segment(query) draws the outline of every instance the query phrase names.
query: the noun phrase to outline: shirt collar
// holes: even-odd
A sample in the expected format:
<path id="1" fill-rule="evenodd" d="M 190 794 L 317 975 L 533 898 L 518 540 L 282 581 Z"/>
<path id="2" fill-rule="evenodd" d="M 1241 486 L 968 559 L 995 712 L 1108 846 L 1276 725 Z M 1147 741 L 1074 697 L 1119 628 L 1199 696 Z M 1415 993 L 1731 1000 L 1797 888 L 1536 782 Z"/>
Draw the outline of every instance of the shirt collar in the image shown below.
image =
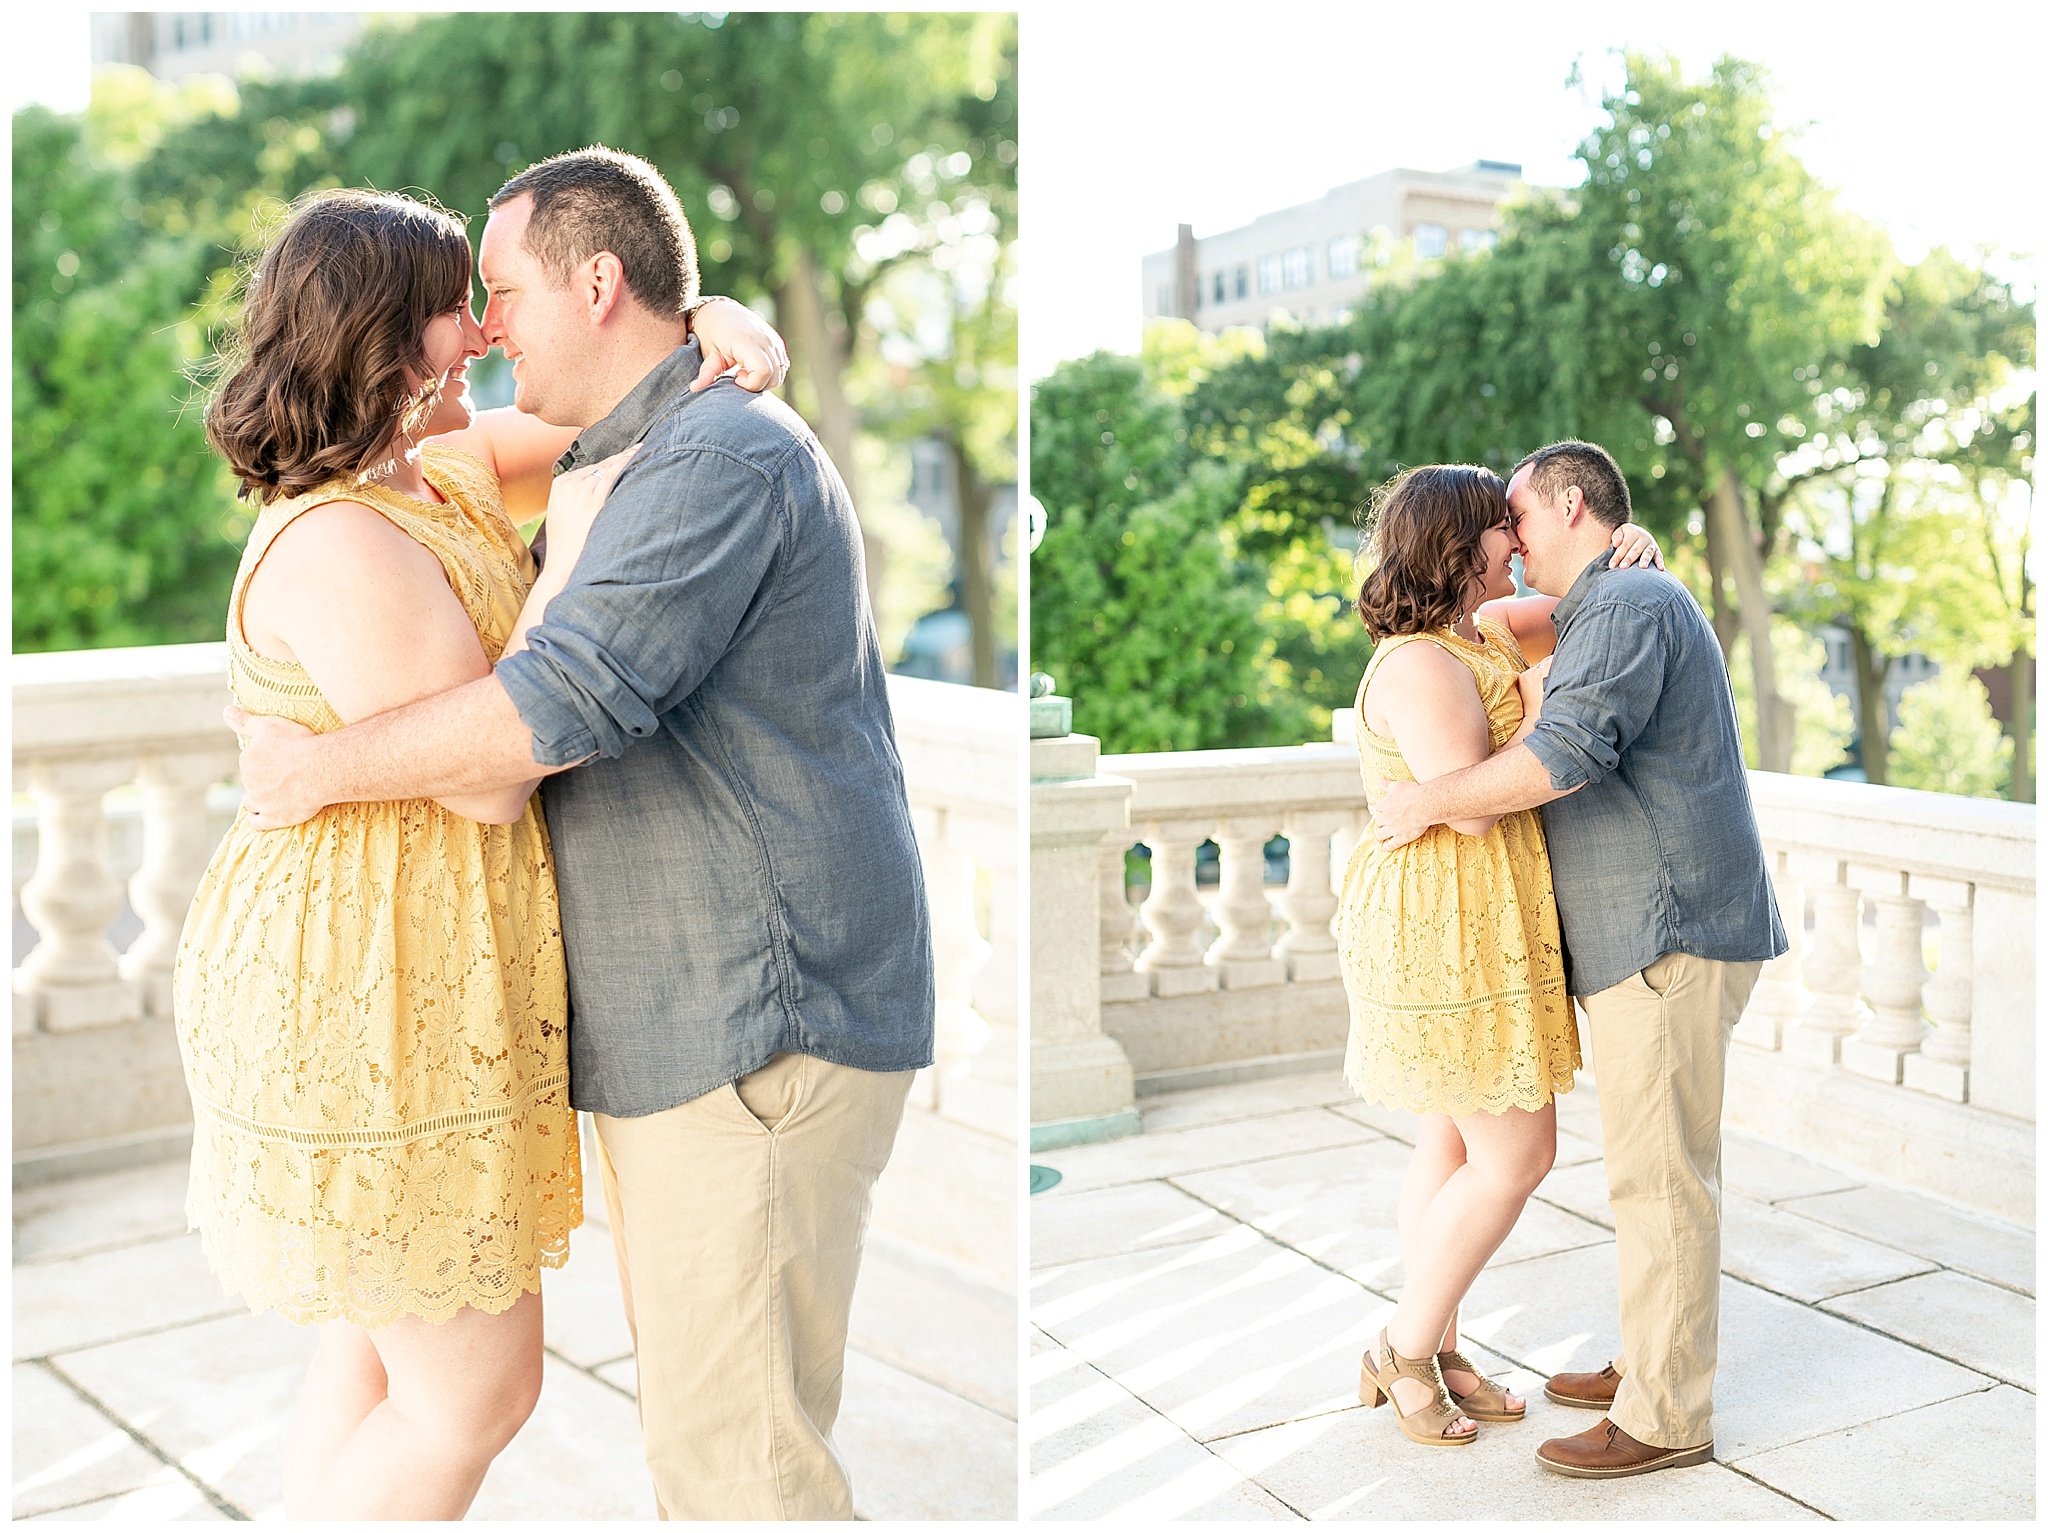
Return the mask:
<path id="1" fill-rule="evenodd" d="M 553 467 L 556 476 L 588 463 L 601 461 L 641 441 L 657 419 L 683 397 L 702 366 L 702 351 L 694 335 L 657 364 L 606 417 L 584 429 Z"/>
<path id="2" fill-rule="evenodd" d="M 1596 577 L 1608 571 L 1614 551 L 1611 547 L 1586 566 L 1566 594 L 1552 611 L 1551 620 L 1554 628 L 1560 637 L 1571 618 L 1589 596 Z"/>

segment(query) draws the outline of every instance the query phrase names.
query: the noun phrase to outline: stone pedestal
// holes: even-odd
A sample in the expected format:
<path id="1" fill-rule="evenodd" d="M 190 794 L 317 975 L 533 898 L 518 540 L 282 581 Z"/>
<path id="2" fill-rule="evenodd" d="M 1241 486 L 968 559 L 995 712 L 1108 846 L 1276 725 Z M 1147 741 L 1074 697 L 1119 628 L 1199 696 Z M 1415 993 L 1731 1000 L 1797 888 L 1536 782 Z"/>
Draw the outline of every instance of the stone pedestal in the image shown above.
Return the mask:
<path id="1" fill-rule="evenodd" d="M 1030 1072 L 1032 1149 L 1045 1149 L 1118 1137 L 1138 1131 L 1132 1068 L 1123 1048 L 1101 1030 L 1101 970 L 1103 942 L 1101 848 L 1105 836 L 1128 829 L 1131 782 L 1095 774 L 1099 743 L 1091 737 L 1067 735 L 1031 741 L 1031 1017 Z"/>

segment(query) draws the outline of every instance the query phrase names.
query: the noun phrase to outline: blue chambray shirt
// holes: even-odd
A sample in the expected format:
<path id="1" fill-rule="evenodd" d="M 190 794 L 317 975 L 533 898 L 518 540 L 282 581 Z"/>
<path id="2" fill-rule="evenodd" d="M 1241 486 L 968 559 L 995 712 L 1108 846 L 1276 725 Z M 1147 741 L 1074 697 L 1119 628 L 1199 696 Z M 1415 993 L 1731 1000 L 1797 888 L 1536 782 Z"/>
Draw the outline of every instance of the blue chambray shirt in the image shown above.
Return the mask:
<path id="1" fill-rule="evenodd" d="M 1719 645 L 1696 601 L 1674 577 L 1652 569 L 1610 570 L 1611 552 L 1588 565 L 1552 614 L 1558 637 L 1539 722 L 1525 742 L 1549 771 L 1552 787 L 1580 791 L 1542 806 L 1571 993 L 1582 998 L 1610 988 L 1672 951 L 1723 961 L 1765 961 L 1786 952 L 1787 942 L 1772 892 L 1748 787 L 1733 699 Z"/>
<path id="2" fill-rule="evenodd" d="M 529 635 L 529 647 L 496 667 L 545 765 L 597 758 L 545 780 L 542 792 L 558 875 L 571 999 L 571 1097 L 578 1108 L 629 1118 L 667 1109 L 736 1080 L 785 1050 L 872 1072 L 916 1069 L 933 1061 L 934 999 L 927 904 L 874 625 L 865 593 L 859 528 L 846 488 L 812 432 L 781 400 L 722 381 L 691 395 L 702 354 L 694 339 L 673 352 L 604 419 L 581 433 L 560 468 L 596 461 L 642 442 L 597 519 L 570 582 Z"/>

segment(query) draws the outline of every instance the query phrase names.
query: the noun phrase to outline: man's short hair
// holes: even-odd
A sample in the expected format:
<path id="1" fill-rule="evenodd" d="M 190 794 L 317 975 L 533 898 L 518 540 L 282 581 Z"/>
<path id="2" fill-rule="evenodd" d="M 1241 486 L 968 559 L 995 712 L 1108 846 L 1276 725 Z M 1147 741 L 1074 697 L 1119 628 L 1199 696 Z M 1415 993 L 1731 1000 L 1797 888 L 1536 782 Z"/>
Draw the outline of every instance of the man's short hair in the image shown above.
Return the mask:
<path id="1" fill-rule="evenodd" d="M 610 252 L 619 260 L 627 287 L 638 301 L 660 316 L 679 316 L 697 297 L 699 281 L 694 240 L 676 194 L 652 164 L 637 156 L 596 145 L 545 159 L 508 180 L 488 202 L 493 211 L 522 195 L 532 198 L 532 214 L 522 242 L 557 287 L 567 282 L 574 269 L 600 252 Z"/>
<path id="2" fill-rule="evenodd" d="M 1632 520 L 1632 503 L 1626 481 L 1615 460 L 1602 446 L 1574 438 L 1548 445 L 1524 457 L 1510 472 L 1509 481 L 1524 468 L 1530 469 L 1530 483 L 1546 501 L 1554 501 L 1569 487 L 1576 484 L 1595 519 L 1609 528 L 1617 528 Z"/>

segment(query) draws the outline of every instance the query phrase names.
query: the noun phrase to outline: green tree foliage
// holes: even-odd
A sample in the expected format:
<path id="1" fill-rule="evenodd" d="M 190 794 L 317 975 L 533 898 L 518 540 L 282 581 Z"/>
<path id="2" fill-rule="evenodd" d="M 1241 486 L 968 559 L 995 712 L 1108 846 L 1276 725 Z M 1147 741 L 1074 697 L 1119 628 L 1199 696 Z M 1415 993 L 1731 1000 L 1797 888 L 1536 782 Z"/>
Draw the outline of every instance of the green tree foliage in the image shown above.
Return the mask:
<path id="1" fill-rule="evenodd" d="M 1934 678 L 1907 689 L 1900 701 L 1898 727 L 1890 739 L 1892 782 L 1899 786 L 1976 797 L 1999 797 L 2005 792 L 2012 764 L 2014 742 L 2000 731 L 1983 684 L 1965 671 L 1945 669 Z"/>
<path id="2" fill-rule="evenodd" d="M 135 327 L 165 354 L 105 357 L 97 372 L 129 371 L 122 393 L 147 410 L 148 383 L 182 401 L 176 369 L 203 349 L 187 322 L 225 319 L 234 259 L 304 190 L 346 183 L 425 192 L 474 218 L 506 177 L 543 156 L 599 141 L 649 157 L 677 187 L 696 232 L 706 288 L 768 304 L 791 343 L 793 396 L 851 482 L 856 476 L 855 434 L 898 424 L 898 376 L 876 360 L 900 317 L 949 387 L 930 388 L 914 426 L 950 433 L 983 485 L 1012 471 L 1015 449 L 985 423 L 1015 409 L 1014 368 L 995 353 L 1015 336 L 1006 282 L 961 283 L 956 304 L 882 306 L 871 301 L 901 277 L 969 266 L 1004 272 L 1016 217 L 1015 19 L 1009 15 L 569 12 L 382 18 L 330 78 L 248 83 L 203 110 L 165 108 L 164 92 L 135 71 L 113 74 L 120 110 L 94 108 L 123 134 L 120 155 L 86 148 L 97 188 L 88 194 L 56 120 L 16 123 L 16 327 L 23 325 L 23 221 L 35 233 L 56 196 L 128 213 L 128 244 L 108 253 L 109 271 L 148 270 L 164 306 Z M 38 629 L 40 643 L 109 643 L 196 636 L 131 612 L 138 576 L 92 579 L 97 601 L 111 588 L 124 628 Z M 167 471 L 157 509 L 170 546 L 214 537 L 224 506 Z M 16 454 L 16 505 L 33 521 L 73 521 L 76 512 L 44 493 L 42 467 Z M 124 446 L 142 433 L 118 431 L 105 442 L 110 480 L 140 480 L 150 465 Z M 170 572 L 200 610 L 219 611 L 226 575 Z M 62 401 L 46 402 L 60 436 L 76 432 Z M 108 537 L 113 562 L 137 548 L 133 539 Z M 872 578 L 887 551 L 871 545 Z"/>
<path id="3" fill-rule="evenodd" d="M 1972 664 L 2001 663 L 2032 628 L 2024 485 L 2033 459 L 2032 308 L 1979 268 L 1939 252 L 1913 269 L 1898 265 L 1883 234 L 1844 211 L 1798 160 L 1793 138 L 1776 125 L 1762 72 L 1731 58 L 1694 80 L 1667 61 L 1634 55 L 1600 125 L 1579 148 L 1584 184 L 1569 193 L 1535 192 L 1510 209 L 1496 249 L 1424 263 L 1387 262 L 1345 323 L 1307 330 L 1276 324 L 1260 345 L 1198 377 L 1182 408 L 1192 450 L 1238 475 L 1237 502 L 1217 528 L 1231 553 L 1264 566 L 1275 603 L 1321 616 L 1293 631 L 1266 610 L 1278 657 L 1321 661 L 1314 683 L 1298 668 L 1282 682 L 1326 707 L 1345 703 L 1364 656 L 1342 615 L 1355 510 L 1376 483 L 1417 462 L 1479 462 L 1503 471 L 1530 448 L 1570 435 L 1600 441 L 1618 457 L 1637 510 L 1706 607 L 1749 699 L 1746 728 L 1752 759 L 1780 770 L 1816 770 L 1839 757 L 1842 706 L 1816 680 L 1811 641 L 1785 618 L 1812 626 L 1863 611 L 1863 636 Z M 1884 494 L 1911 511 L 1912 528 L 1849 546 L 1847 524 L 1869 527 Z"/>
<path id="4" fill-rule="evenodd" d="M 1568 435 L 1606 444 L 1627 473 L 1641 518 L 1670 545 L 1699 517 L 1705 545 L 1708 600 L 1725 650 L 1742 628 L 1766 657 L 1752 679 L 1766 698 L 1762 756 L 1782 769 L 1789 761 L 1792 718 L 1777 695 L 1763 569 L 1778 550 L 1786 483 L 1777 459 L 1808 432 L 1826 362 L 1873 333 L 1889 256 L 1883 236 L 1837 208 L 1773 125 L 1762 75 L 1751 65 L 1724 59 L 1704 81 L 1688 82 L 1671 62 L 1631 55 L 1624 85 L 1603 101 L 1609 117 L 1579 148 L 1585 184 L 1565 196 L 1538 195 L 1515 210 L 1495 251 L 1432 264 L 1415 281 L 1382 280 L 1346 325 L 1274 336 L 1262 363 L 1215 384 L 1190 412 L 1198 440 L 1247 464 L 1247 509 L 1271 537 L 1305 538 L 1401 465 L 1464 460 L 1504 469 L 1529 448 Z"/>
<path id="5" fill-rule="evenodd" d="M 14 117 L 13 350 L 14 642 L 17 651 L 218 638 L 223 598 L 246 531 L 224 473 L 206 446 L 186 368 L 203 349 L 189 306 L 202 290 L 212 251 L 190 227 L 176 234 L 150 228 L 132 163 L 184 115 L 208 109 L 202 95 L 129 79 L 103 94 L 83 120 L 30 108 Z"/>
<path id="6" fill-rule="evenodd" d="M 1821 639 L 1784 618 L 1773 617 L 1773 645 L 1779 694 L 1792 702 L 1797 714 L 1790 771 L 1793 775 L 1822 776 L 1848 761 L 1847 748 L 1856 731 L 1851 700 L 1833 692 L 1821 677 L 1827 650 Z M 1737 635 L 1730 671 L 1731 687 L 1742 734 L 1746 765 L 1758 768 L 1753 672 L 1748 664 L 1747 634 Z"/>
<path id="7" fill-rule="evenodd" d="M 2034 363 L 2034 312 L 2005 282 L 1941 249 L 1896 272 L 1887 293 L 1881 329 L 1873 344 L 1853 346 L 1822 375 L 1827 388 L 1816 398 L 1816 430 L 1781 462 L 1782 473 L 1799 487 L 1786 516 L 1804 566 L 1787 591 L 1787 607 L 1808 621 L 1832 621 L 1848 632 L 1856 678 L 1863 768 L 1873 783 L 1889 780 L 1884 685 L 1895 657 L 1920 651 L 1953 668 L 2015 665 L 2016 681 L 2030 677 L 2031 587 L 2026 575 L 2026 482 L 2031 465 L 2033 392 L 2014 383 Z M 2024 732 L 2029 707 L 2020 708 L 2015 721 Z"/>
<path id="8" fill-rule="evenodd" d="M 1151 380 L 1139 360 L 1099 353 L 1062 366 L 1033 388 L 1032 488 L 1047 511 L 1047 532 L 1032 561 L 1033 666 L 1051 673 L 1074 698 L 1076 730 L 1098 736 L 1110 751 L 1187 750 L 1262 743 L 1307 723 L 1298 701 L 1276 685 L 1271 640 L 1260 623 L 1261 585 L 1257 570 L 1241 568 L 1228 556 L 1219 529 L 1234 503 L 1234 478 L 1223 466 L 1193 458 L 1175 401 Z"/>

